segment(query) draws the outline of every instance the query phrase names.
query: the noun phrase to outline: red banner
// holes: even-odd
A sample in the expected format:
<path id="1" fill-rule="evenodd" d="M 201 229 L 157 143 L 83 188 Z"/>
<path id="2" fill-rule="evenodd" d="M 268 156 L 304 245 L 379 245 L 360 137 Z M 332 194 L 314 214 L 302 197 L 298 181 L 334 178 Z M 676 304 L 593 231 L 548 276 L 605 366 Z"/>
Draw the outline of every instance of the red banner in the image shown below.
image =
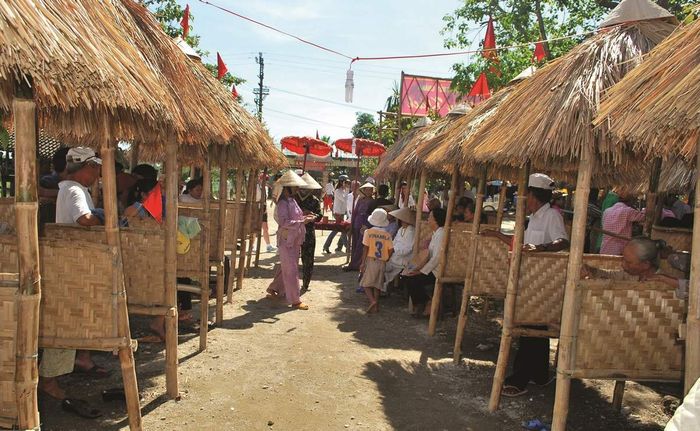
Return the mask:
<path id="1" fill-rule="evenodd" d="M 436 111 L 441 117 L 446 115 L 454 106 L 460 102 L 458 94 L 450 90 L 451 80 L 402 74 L 401 93 L 401 100 L 400 107 L 402 115 L 415 116 L 427 116 L 429 111 Z"/>

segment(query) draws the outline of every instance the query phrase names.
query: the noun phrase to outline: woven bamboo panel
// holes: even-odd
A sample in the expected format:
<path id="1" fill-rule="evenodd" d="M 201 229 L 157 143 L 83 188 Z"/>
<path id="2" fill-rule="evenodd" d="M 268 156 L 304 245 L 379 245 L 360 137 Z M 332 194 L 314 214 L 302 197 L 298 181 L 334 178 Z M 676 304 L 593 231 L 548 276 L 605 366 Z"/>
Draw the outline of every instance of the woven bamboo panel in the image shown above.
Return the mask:
<path id="1" fill-rule="evenodd" d="M 505 298 L 508 272 L 509 268 L 509 247 L 497 238 L 483 236 L 479 235 L 476 241 L 476 247 L 467 251 L 466 255 L 477 252 L 473 286 L 470 294 L 476 296 L 486 296 L 494 298 Z"/>
<path id="2" fill-rule="evenodd" d="M 17 414 L 16 403 L 15 368 L 17 319 L 17 286 L 4 286 L 0 285 L 0 424 L 4 424 L 9 427 L 16 423 Z"/>
<path id="3" fill-rule="evenodd" d="M 445 268 L 444 278 L 457 279 L 461 281 L 465 278 L 469 253 L 468 251 L 471 246 L 471 235 L 473 224 L 465 222 L 454 222 L 451 227 L 447 254 L 447 262 Z M 492 229 L 494 226 L 483 225 L 481 229 Z"/>
<path id="4" fill-rule="evenodd" d="M 692 229 L 670 228 L 657 226 L 653 226 L 651 236 L 652 239 L 658 239 L 663 240 L 676 251 L 692 251 Z"/>
<path id="5" fill-rule="evenodd" d="M 583 377 L 588 375 L 614 377 L 627 376 L 637 379 L 656 379 L 679 376 L 682 369 L 682 345 L 676 342 L 678 327 L 682 322 L 686 307 L 684 301 L 675 298 L 673 287 L 654 282 L 638 282 L 603 280 L 581 280 L 577 290 L 577 325 L 574 355 L 574 370 Z"/>
<path id="6" fill-rule="evenodd" d="M 433 233 L 429 225 L 427 220 L 423 220 L 420 222 L 419 243 L 422 244 L 425 242 L 429 242 Z"/>
<path id="7" fill-rule="evenodd" d="M 514 325 L 547 325 L 551 327 L 556 327 L 560 324 L 569 253 L 536 253 L 523 253 L 516 299 Z M 584 264 L 601 269 L 621 269 L 621 257 L 590 254 L 583 257 Z"/>
<path id="8" fill-rule="evenodd" d="M 18 264 L 17 237 L 14 235 L 0 235 L 0 273 L 18 273 Z"/>
<path id="9" fill-rule="evenodd" d="M 116 320 L 112 281 L 113 253 L 108 246 L 85 241 L 66 241 L 44 239 L 40 241 L 40 263 L 42 271 L 42 288 L 41 315 L 39 331 L 41 337 L 48 337 L 93 340 L 105 338 L 112 338 L 116 336 Z"/>
<path id="10" fill-rule="evenodd" d="M 16 226 L 15 217 L 14 198 L 0 198 L 0 224 L 1 224 L 6 222 L 13 232 Z"/>
<path id="11" fill-rule="evenodd" d="M 197 279 L 200 279 L 202 274 L 201 251 L 201 244 L 200 235 L 190 239 L 190 247 L 188 252 L 184 254 L 177 254 L 177 277 L 185 277 Z"/>

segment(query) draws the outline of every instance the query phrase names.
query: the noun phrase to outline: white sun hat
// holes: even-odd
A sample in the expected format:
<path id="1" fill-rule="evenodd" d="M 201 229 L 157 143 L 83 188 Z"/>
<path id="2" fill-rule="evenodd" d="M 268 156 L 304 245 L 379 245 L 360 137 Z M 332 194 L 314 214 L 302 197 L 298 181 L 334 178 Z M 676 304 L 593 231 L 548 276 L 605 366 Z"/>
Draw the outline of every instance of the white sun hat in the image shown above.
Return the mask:
<path id="1" fill-rule="evenodd" d="M 385 227 L 389 225 L 387 214 L 385 210 L 381 208 L 376 208 L 371 214 L 368 219 L 368 222 L 372 225 L 378 227 Z"/>

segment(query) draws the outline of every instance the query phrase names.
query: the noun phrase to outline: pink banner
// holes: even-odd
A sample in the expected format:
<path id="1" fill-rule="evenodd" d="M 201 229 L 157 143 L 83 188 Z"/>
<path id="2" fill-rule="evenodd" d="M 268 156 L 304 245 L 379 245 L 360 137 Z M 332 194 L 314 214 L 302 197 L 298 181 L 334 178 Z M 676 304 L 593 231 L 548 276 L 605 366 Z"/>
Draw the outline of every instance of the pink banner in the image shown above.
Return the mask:
<path id="1" fill-rule="evenodd" d="M 446 115 L 454 106 L 460 102 L 458 94 L 450 91 L 451 80 L 445 79 L 418 76 L 402 74 L 401 97 L 401 114 L 411 116 L 427 116 L 429 111 L 436 111 L 441 117 Z"/>

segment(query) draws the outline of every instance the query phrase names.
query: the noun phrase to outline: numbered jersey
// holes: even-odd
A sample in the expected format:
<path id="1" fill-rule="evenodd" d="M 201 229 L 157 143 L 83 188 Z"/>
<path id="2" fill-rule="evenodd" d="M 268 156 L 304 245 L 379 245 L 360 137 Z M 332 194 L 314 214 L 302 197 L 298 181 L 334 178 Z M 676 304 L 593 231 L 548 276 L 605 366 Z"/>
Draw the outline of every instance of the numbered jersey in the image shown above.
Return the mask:
<path id="1" fill-rule="evenodd" d="M 385 261 L 389 261 L 390 252 L 393 248 L 392 238 L 390 233 L 378 228 L 370 228 L 365 231 L 363 238 L 363 245 L 369 247 L 368 256 L 380 260 Z"/>

